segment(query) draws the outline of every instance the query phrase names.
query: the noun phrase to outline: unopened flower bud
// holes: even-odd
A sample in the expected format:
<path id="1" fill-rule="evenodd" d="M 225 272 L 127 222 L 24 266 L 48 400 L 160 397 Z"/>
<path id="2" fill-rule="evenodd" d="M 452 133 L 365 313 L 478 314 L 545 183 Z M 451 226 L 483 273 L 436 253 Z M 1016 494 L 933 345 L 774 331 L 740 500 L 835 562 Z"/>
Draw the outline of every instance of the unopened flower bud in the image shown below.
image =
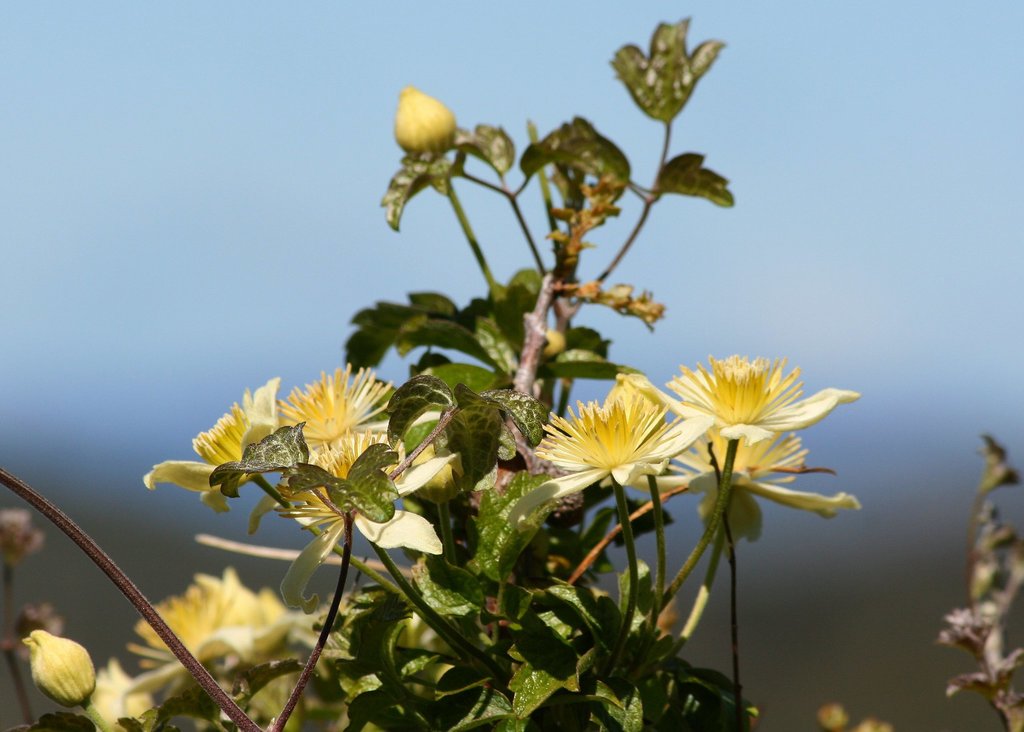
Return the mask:
<path id="1" fill-rule="evenodd" d="M 547 342 L 543 350 L 543 356 L 548 359 L 552 358 L 563 352 L 566 348 L 566 339 L 564 334 L 556 330 L 548 329 L 545 335 Z"/>
<path id="2" fill-rule="evenodd" d="M 453 142 L 456 129 L 455 115 L 442 103 L 411 86 L 407 86 L 400 93 L 394 128 L 396 141 L 407 153 L 442 153 L 449 149 Z"/>
<path id="3" fill-rule="evenodd" d="M 30 661 L 32 678 L 37 688 L 54 701 L 63 706 L 70 707 L 83 705 L 92 695 L 96 683 L 94 666 L 87 650 L 76 642 L 52 635 L 42 630 L 35 630 L 23 642 L 30 648 Z"/>

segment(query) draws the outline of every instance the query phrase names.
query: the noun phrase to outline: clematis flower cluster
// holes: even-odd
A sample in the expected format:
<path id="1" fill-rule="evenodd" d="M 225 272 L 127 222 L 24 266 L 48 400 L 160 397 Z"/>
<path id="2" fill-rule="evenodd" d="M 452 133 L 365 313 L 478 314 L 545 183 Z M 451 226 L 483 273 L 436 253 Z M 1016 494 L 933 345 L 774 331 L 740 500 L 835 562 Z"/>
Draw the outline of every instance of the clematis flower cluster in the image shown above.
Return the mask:
<path id="1" fill-rule="evenodd" d="M 681 373 L 666 385 L 674 395 L 665 393 L 640 374 L 622 375 L 604 403 L 578 404 L 577 413 L 570 410 L 568 419 L 553 415 L 537 454 L 568 473 L 545 483 L 518 501 L 511 515 L 521 528 L 529 525 L 530 514 L 541 506 L 609 478 L 642 490 L 646 488 L 645 476 L 656 476 L 659 487 L 689 486 L 691 492 L 703 494 L 698 510 L 703 520 L 709 518 L 717 496 L 718 482 L 711 455 L 722 461 L 729 440 L 739 441 L 733 467 L 733 491 L 729 511 L 730 525 L 735 534 L 754 541 L 761 533 L 761 512 L 753 496 L 759 496 L 777 503 L 831 517 L 841 509 L 860 509 L 858 500 L 844 492 L 829 497 L 786 488 L 801 472 L 818 472 L 805 467 L 806 452 L 797 436 L 784 433 L 814 425 L 838 406 L 860 398 L 857 392 L 828 388 L 803 399 L 799 368 L 785 374 L 786 360 L 753 359 L 736 355 L 723 360 L 709 358 L 710 369 L 698 364 L 696 371 L 681 366 Z M 671 459 L 673 475 L 661 476 Z"/>
<path id="2" fill-rule="evenodd" d="M 370 369 L 353 370 L 349 367 L 322 374 L 320 380 L 293 390 L 285 400 L 277 400 L 280 379 L 272 379 L 252 394 L 246 390 L 240 407 L 237 403 L 210 430 L 197 436 L 192 445 L 202 461 L 167 461 L 157 465 L 143 479 L 151 490 L 160 482 L 169 482 L 199 493 L 203 502 L 217 511 L 227 510 L 227 502 L 217 487 L 210 486 L 210 476 L 217 465 L 242 460 L 244 449 L 282 427 L 303 424 L 303 436 L 310 451 L 309 462 L 337 478 L 345 478 L 358 457 L 371 445 L 385 443 L 386 418 L 385 409 L 393 385 L 377 380 Z M 312 575 L 344 536 L 344 513 L 333 504 L 324 490 L 313 488 L 293 490 L 285 479 L 277 488 L 290 505 L 281 507 L 272 496 L 263 496 L 250 517 L 250 533 L 257 530 L 261 517 L 273 509 L 317 534 L 290 567 L 281 586 L 286 604 L 312 613 L 319 601 L 316 595 L 308 597 L 303 593 Z M 432 554 L 442 553 L 441 542 L 429 520 L 397 508 L 392 519 L 378 523 L 356 513 L 353 524 L 368 540 L 384 548 L 401 547 Z M 422 487 L 456 460 L 455 455 L 434 455 L 402 473 L 394 483 L 399 498 Z"/>

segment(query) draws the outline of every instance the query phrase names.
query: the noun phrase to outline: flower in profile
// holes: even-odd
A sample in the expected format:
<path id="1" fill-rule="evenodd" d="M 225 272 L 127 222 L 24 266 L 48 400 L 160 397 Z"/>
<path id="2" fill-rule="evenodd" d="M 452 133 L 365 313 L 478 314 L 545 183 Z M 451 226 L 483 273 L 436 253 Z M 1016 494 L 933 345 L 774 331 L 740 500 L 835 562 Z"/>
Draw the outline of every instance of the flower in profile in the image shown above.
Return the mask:
<path id="1" fill-rule="evenodd" d="M 320 601 L 317 595 L 305 596 L 305 589 L 314 572 L 344 537 L 345 513 L 331 501 L 326 491 L 319 487 L 297 490 L 281 485 L 281 493 L 293 506 L 275 508 L 281 515 L 295 519 L 305 527 L 317 527 L 322 531 L 302 551 L 289 568 L 281 585 L 282 596 L 290 607 L 300 607 L 307 613 L 313 612 Z M 356 512 L 353 518 L 354 526 L 371 542 L 384 549 L 401 547 L 430 554 L 441 554 L 443 547 L 432 524 L 422 516 L 397 508 L 392 518 L 385 522 L 374 522 Z M 347 478 L 350 470 L 360 456 L 373 444 L 386 444 L 386 436 L 379 433 L 353 433 L 334 446 L 321 448 L 311 455 L 311 463 L 338 478 Z M 432 458 L 403 472 L 394 483 L 398 496 L 405 496 L 422 487 L 453 461 L 453 455 Z"/>
<path id="2" fill-rule="evenodd" d="M 292 630 L 303 627 L 305 621 L 302 615 L 288 611 L 269 588 L 256 593 L 242 584 L 233 568 L 228 567 L 221 578 L 198 573 L 183 595 L 171 597 L 157 604 L 156 609 L 190 652 L 206 666 L 221 659 L 233 663 L 255 664 L 278 657 L 283 651 Z M 151 670 L 137 676 L 129 688 L 130 692 L 150 692 L 170 685 L 174 687 L 188 678 L 188 673 L 155 632 L 145 621 L 138 621 L 134 630 L 146 644 L 129 644 L 129 649 L 142 657 L 140 665 Z"/>
<path id="3" fill-rule="evenodd" d="M 221 417 L 211 429 L 198 435 L 193 441 L 193 448 L 204 462 L 172 460 L 160 463 L 144 476 L 143 480 L 148 489 L 154 489 L 157 483 L 171 483 L 199 493 L 202 501 L 217 512 L 228 511 L 227 501 L 218 489 L 210 487 L 209 478 L 215 467 L 224 463 L 241 460 L 245 446 L 259 441 L 278 428 L 277 400 L 276 396 L 280 380 L 274 377 L 252 394 L 248 389 L 244 392 L 242 405 L 233 404 L 230 411 Z"/>
<path id="4" fill-rule="evenodd" d="M 740 442 L 736 452 L 728 517 L 733 538 L 744 537 L 751 541 L 757 540 L 761 532 L 762 514 L 754 497 L 761 497 L 789 507 L 813 512 L 828 518 L 834 517 L 840 509 L 860 509 L 860 504 L 854 496 L 844 492 L 829 496 L 792 490 L 786 486 L 794 481 L 797 474 L 808 472 L 829 472 L 805 467 L 805 459 L 808 451 L 802 448 L 800 437 L 791 434 L 751 445 Z M 712 450 L 719 463 L 724 459 L 728 441 L 718 429 L 711 429 L 706 437 L 676 458 L 671 468 L 682 475 L 660 478 L 659 485 L 667 486 L 688 483 L 691 492 L 703 494 L 697 510 L 706 522 L 713 512 L 718 493 L 718 480 L 708 452 Z"/>
<path id="5" fill-rule="evenodd" d="M 411 86 L 407 86 L 400 92 L 398 109 L 396 114 L 394 130 L 395 138 L 402 149 L 409 153 L 443 153 L 452 145 L 456 129 L 455 115 L 443 103 Z"/>
<path id="6" fill-rule="evenodd" d="M 640 376 L 629 377 L 652 398 L 660 399 L 671 411 L 684 418 L 700 416 L 710 417 L 726 439 L 743 438 L 748 446 L 782 433 L 807 427 L 823 419 L 838 405 L 855 401 L 861 396 L 856 392 L 830 388 L 803 399 L 799 368 L 784 375 L 786 360 L 754 359 L 734 355 L 722 361 L 709 356 L 710 371 L 699 363 L 696 372 L 681 366 L 681 373 L 666 385 L 679 396 L 678 400 L 661 392 Z"/>
<path id="7" fill-rule="evenodd" d="M 304 390 L 295 387 L 286 400 L 279 402 L 283 425 L 294 425 L 304 421 L 303 436 L 308 445 L 313 448 L 335 444 L 356 430 L 367 430 L 379 431 L 386 428 L 386 420 L 379 419 L 387 405 L 387 398 L 392 387 L 391 383 L 376 380 L 374 372 L 368 369 L 359 369 L 353 376 L 351 364 L 344 369 L 337 368 L 332 375 L 322 371 L 320 380 L 306 386 Z"/>
<path id="8" fill-rule="evenodd" d="M 712 420 L 705 416 L 670 423 L 666 422 L 667 409 L 633 388 L 628 382 L 620 382 L 611 392 L 602 406 L 594 401 L 587 404 L 577 403 L 578 415 L 569 409 L 569 420 L 554 414 L 544 428 L 547 434 L 535 453 L 568 473 L 542 484 L 522 498 L 512 509 L 510 521 L 522 527 L 533 510 L 543 504 L 583 490 L 590 485 L 610 477 L 622 485 L 635 484 L 641 476 L 660 474 L 670 458 L 686 449 L 708 429 Z"/>

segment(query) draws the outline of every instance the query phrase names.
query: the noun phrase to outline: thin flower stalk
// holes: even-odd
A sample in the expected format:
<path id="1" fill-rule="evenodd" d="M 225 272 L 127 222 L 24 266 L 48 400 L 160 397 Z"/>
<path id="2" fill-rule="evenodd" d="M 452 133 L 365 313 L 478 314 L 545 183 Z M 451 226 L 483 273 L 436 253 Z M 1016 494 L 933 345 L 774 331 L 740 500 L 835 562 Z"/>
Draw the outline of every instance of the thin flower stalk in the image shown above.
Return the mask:
<path id="1" fill-rule="evenodd" d="M 639 573 L 636 549 L 624 487 L 612 478 L 612 483 L 619 518 L 622 529 L 622 534 L 627 554 L 628 576 L 628 584 L 626 609 L 623 614 L 620 630 L 606 665 L 606 674 L 612 673 L 621 655 L 631 631 L 639 593 Z"/>

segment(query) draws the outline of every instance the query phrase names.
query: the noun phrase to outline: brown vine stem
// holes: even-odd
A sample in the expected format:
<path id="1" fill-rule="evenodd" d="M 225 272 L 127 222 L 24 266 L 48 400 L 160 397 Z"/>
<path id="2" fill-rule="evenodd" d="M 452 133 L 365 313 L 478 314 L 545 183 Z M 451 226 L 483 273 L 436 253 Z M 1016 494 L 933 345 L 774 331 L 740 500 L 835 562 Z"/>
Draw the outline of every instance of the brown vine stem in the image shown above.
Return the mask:
<path id="1" fill-rule="evenodd" d="M 295 708 L 312 674 L 325 646 L 338 614 L 350 564 L 352 544 L 352 512 L 347 512 L 344 516 L 345 527 L 343 551 L 338 581 L 334 596 L 315 646 L 312 650 L 306 664 L 281 713 L 268 728 L 268 732 L 281 732 Z"/>
<path id="2" fill-rule="evenodd" d="M 405 459 L 400 463 L 388 474 L 388 478 L 393 481 L 412 465 L 415 460 L 427 447 L 433 443 L 450 422 L 458 410 L 456 407 L 443 412 L 437 424 L 424 440 L 421 441 L 419 445 L 407 455 Z"/>
<path id="3" fill-rule="evenodd" d="M 22 480 L 0 468 L 0 482 L 28 503 L 73 541 L 107 576 L 150 625 L 168 648 L 227 716 L 244 732 L 261 732 L 261 730 L 217 683 L 207 670 L 189 651 L 161 617 L 154 607 L 129 578 L 97 544 L 94 540 L 57 507 Z"/>
<path id="4" fill-rule="evenodd" d="M 557 282 L 553 274 L 546 274 L 543 280 L 535 307 L 532 312 L 524 316 L 525 336 L 519 364 L 514 377 L 513 386 L 515 390 L 532 396 L 540 357 L 546 343 L 547 313 L 553 302 Z"/>
<path id="5" fill-rule="evenodd" d="M 734 702 L 736 725 L 737 732 L 744 732 L 747 728 L 744 722 L 745 713 L 742 698 L 742 685 L 740 679 L 739 644 L 738 635 L 739 631 L 737 601 L 737 559 L 734 542 L 726 510 L 722 518 L 722 527 L 725 534 L 730 568 L 730 607 L 731 651 L 734 691 Z"/>
<path id="6" fill-rule="evenodd" d="M 593 563 L 601 553 L 622 531 L 621 522 L 614 527 L 589 551 L 566 582 L 571 585 L 575 584 Z M 653 501 L 648 501 L 629 515 L 629 521 L 634 522 L 653 509 Z M 690 486 L 681 486 L 666 491 L 660 495 L 662 505 L 673 496 L 687 491 Z"/>

